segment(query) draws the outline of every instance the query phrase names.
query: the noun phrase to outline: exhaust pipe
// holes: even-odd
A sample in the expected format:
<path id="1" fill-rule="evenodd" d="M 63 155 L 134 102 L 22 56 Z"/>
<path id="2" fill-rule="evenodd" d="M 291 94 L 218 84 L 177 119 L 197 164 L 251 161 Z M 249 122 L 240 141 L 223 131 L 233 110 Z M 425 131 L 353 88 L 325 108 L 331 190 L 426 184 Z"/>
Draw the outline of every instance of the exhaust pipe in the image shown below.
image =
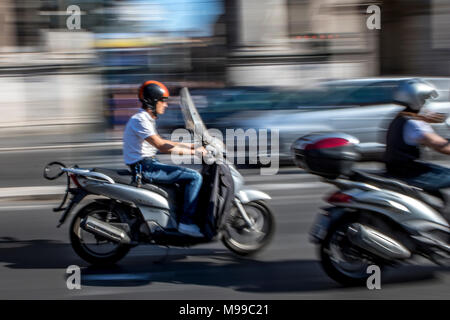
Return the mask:
<path id="1" fill-rule="evenodd" d="M 90 216 L 87 217 L 80 222 L 80 227 L 86 231 L 103 237 L 109 240 L 117 243 L 128 244 L 132 241 L 130 239 L 125 231 L 110 224 Z"/>
<path id="2" fill-rule="evenodd" d="M 374 229 L 362 225 L 358 223 L 355 223 L 348 227 L 347 235 L 350 241 L 355 245 L 376 255 L 389 260 L 400 259 L 406 259 L 411 256 L 411 252 L 405 247 L 397 241 Z"/>

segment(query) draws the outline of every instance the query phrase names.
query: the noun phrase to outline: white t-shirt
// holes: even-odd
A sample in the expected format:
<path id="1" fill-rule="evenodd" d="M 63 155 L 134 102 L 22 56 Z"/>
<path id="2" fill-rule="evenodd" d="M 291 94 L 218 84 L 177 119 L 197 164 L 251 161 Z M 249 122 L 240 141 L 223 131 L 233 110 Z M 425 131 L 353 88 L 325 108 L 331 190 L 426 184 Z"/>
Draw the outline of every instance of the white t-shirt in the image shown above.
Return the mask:
<path id="1" fill-rule="evenodd" d="M 146 157 L 151 157 L 155 155 L 157 151 L 157 149 L 145 140 L 149 136 L 157 134 L 155 120 L 144 110 L 142 110 L 131 117 L 126 125 L 123 136 L 123 152 L 124 160 L 127 165 L 132 164 Z"/>
<path id="2" fill-rule="evenodd" d="M 433 133 L 434 131 L 432 127 L 427 123 L 423 121 L 409 119 L 404 126 L 403 131 L 403 136 L 405 143 L 412 146 L 416 146 L 418 145 L 418 141 L 422 139 L 423 138 L 425 133 Z"/>

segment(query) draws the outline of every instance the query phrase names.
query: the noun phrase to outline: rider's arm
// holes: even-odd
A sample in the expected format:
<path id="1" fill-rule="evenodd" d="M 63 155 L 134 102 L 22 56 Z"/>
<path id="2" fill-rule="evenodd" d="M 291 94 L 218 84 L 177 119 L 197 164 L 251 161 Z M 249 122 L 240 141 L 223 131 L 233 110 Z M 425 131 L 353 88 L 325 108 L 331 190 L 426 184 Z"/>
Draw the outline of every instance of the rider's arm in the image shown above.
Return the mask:
<path id="1" fill-rule="evenodd" d="M 183 143 L 164 139 L 157 134 L 147 137 L 145 140 L 158 149 L 162 153 L 173 153 L 187 155 L 194 155 L 196 151 L 191 144 Z"/>
<path id="2" fill-rule="evenodd" d="M 187 143 L 177 142 L 173 142 L 177 144 L 176 145 L 184 147 L 188 149 L 194 149 L 195 147 L 196 146 L 192 143 Z"/>
<path id="3" fill-rule="evenodd" d="M 404 141 L 409 145 L 424 145 L 438 152 L 445 154 L 450 154 L 450 144 L 447 140 L 435 133 L 433 129 L 430 124 L 422 120 L 417 120 L 409 119 L 404 128 L 403 135 Z"/>
<path id="4" fill-rule="evenodd" d="M 431 133 L 425 133 L 422 138 L 418 141 L 419 143 L 431 148 L 436 151 L 445 154 L 450 155 L 450 142 L 448 141 L 444 138 L 433 132 L 429 132 Z"/>

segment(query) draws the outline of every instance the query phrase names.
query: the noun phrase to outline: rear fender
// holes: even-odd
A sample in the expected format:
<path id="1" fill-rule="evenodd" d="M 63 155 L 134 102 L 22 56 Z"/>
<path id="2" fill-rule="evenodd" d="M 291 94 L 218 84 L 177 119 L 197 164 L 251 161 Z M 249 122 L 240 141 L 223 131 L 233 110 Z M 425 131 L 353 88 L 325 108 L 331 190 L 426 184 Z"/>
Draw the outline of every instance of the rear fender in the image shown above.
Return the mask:
<path id="1" fill-rule="evenodd" d="M 340 207 L 325 207 L 327 208 L 322 208 L 326 213 L 330 220 L 330 227 L 340 220 L 345 216 L 349 216 L 355 212 L 352 212 L 348 211 L 348 209 Z"/>
<path id="2" fill-rule="evenodd" d="M 417 199 L 404 194 L 388 190 L 372 190 L 367 192 L 361 193 L 354 196 L 354 201 L 344 204 L 338 204 L 347 207 L 353 207 L 358 210 L 373 212 L 386 217 L 400 225 L 405 227 L 410 220 L 421 220 L 449 227 L 444 218 L 434 209 L 423 202 Z"/>
<path id="3" fill-rule="evenodd" d="M 409 248 L 413 248 L 408 236 L 417 234 L 417 231 L 393 218 L 391 212 L 385 212 L 382 210 L 376 210 L 376 208 L 365 209 L 363 208 L 333 207 L 331 208 L 325 209 L 330 217 L 330 223 L 327 231 L 329 230 L 344 219 L 354 219 L 359 221 L 364 224 L 368 223 L 369 225 L 382 232 L 387 232 L 392 235 L 395 235 L 396 239 L 402 241 L 403 245 L 405 245 Z"/>
<path id="4" fill-rule="evenodd" d="M 351 214 L 346 209 L 338 207 L 326 207 L 321 209 L 324 211 L 316 216 L 311 228 L 309 232 L 309 238 L 310 242 L 317 244 L 322 242 L 326 237 L 332 227 L 345 216 Z"/>
<path id="5" fill-rule="evenodd" d="M 253 201 L 264 200 L 270 200 L 271 198 L 269 195 L 261 191 L 254 189 L 243 189 L 238 191 L 235 195 L 239 200 L 241 203 L 245 204 Z"/>
<path id="6" fill-rule="evenodd" d="M 65 222 L 72 211 L 88 194 L 88 193 L 81 189 L 77 188 L 75 189 L 69 189 L 70 195 L 71 193 L 71 198 L 69 204 L 64 208 L 62 208 L 63 203 L 64 203 L 66 198 L 64 200 L 60 207 L 53 210 L 56 212 L 59 211 L 64 211 L 61 217 L 57 226 L 57 228 L 61 227 Z"/>
<path id="7" fill-rule="evenodd" d="M 338 223 L 339 223 L 344 219 L 351 219 L 372 220 L 376 220 L 382 222 L 391 226 L 396 226 L 400 228 L 397 230 L 403 230 L 405 231 L 409 229 L 396 221 L 389 215 L 382 212 L 382 211 L 365 210 L 364 209 L 362 213 L 361 210 L 356 210 L 352 208 L 340 207 L 328 207 L 323 209 L 330 220 L 328 230 Z"/>

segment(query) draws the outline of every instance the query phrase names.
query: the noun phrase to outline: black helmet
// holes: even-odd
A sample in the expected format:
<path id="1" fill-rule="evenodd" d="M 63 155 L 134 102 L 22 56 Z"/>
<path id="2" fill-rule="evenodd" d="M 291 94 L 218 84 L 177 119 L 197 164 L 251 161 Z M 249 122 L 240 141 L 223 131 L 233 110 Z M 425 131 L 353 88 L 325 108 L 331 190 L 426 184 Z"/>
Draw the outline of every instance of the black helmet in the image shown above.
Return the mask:
<path id="1" fill-rule="evenodd" d="M 156 110 L 156 103 L 161 100 L 166 100 L 169 96 L 169 91 L 165 85 L 157 81 L 150 80 L 145 82 L 141 85 L 139 91 L 139 99 L 143 104 L 143 108 L 150 108 L 156 117 L 155 108 Z"/>

